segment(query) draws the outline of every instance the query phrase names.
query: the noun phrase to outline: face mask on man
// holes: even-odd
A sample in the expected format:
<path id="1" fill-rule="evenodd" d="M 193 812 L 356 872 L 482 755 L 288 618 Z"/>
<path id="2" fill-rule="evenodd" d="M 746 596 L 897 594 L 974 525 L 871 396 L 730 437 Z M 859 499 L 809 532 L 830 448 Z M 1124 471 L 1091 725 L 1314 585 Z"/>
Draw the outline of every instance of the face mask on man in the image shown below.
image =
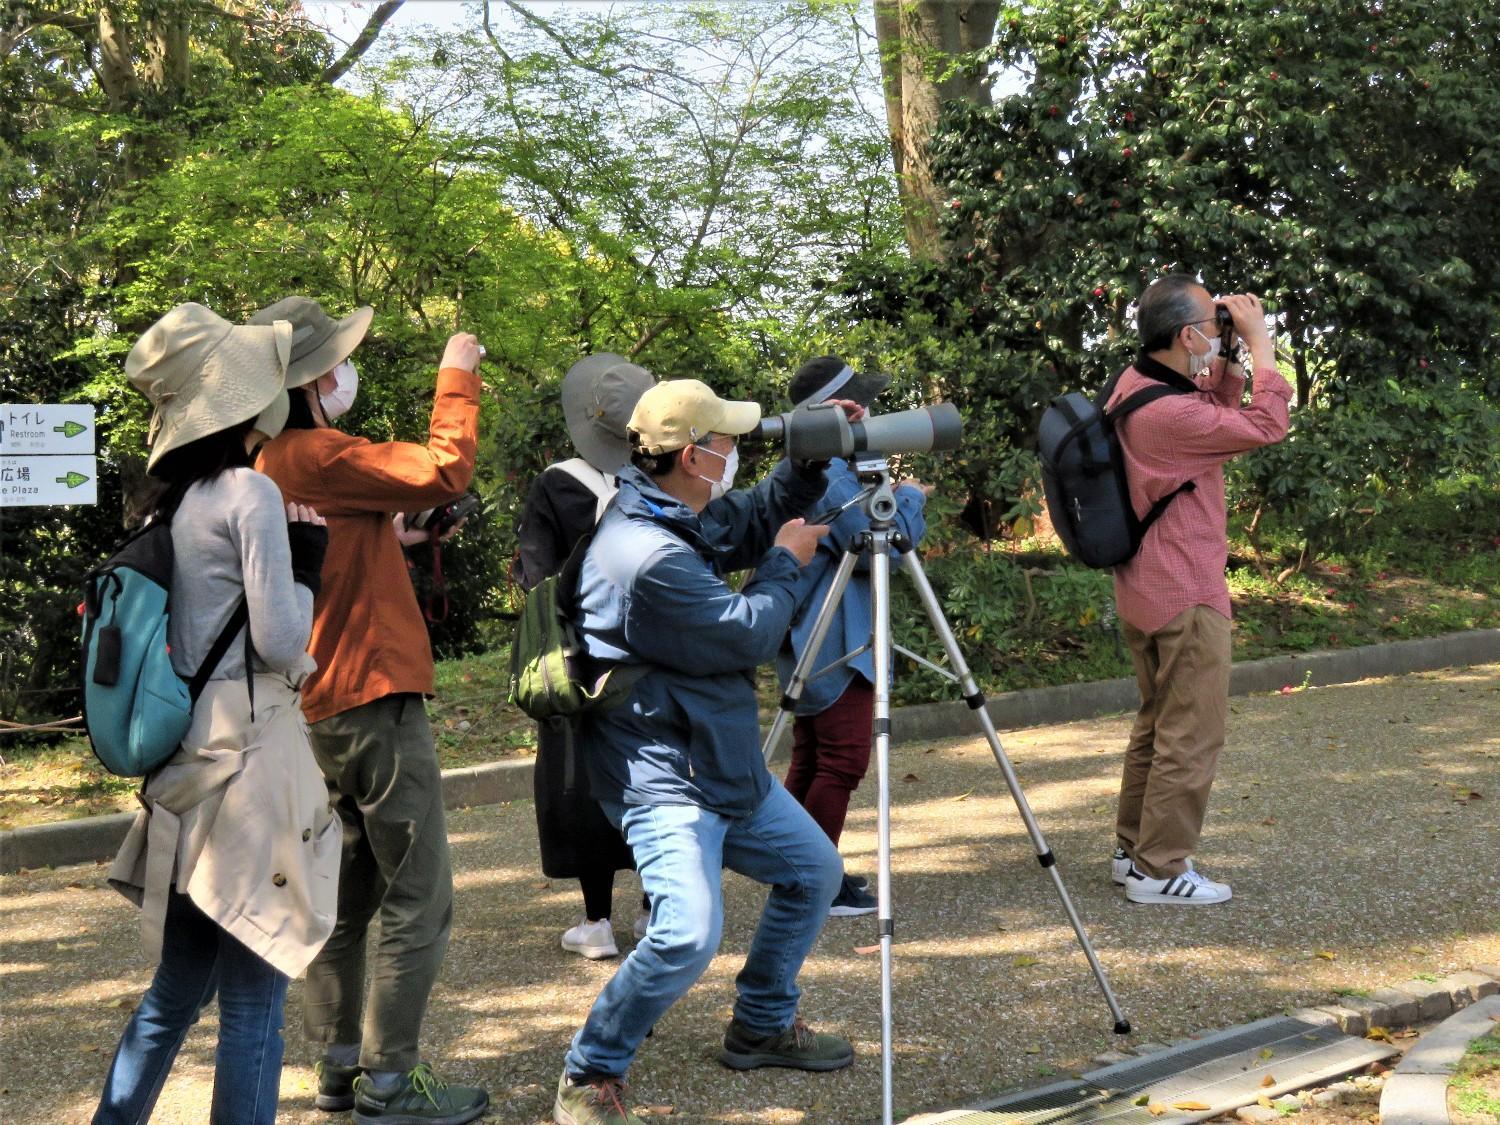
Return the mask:
<path id="1" fill-rule="evenodd" d="M 719 499 L 732 489 L 739 462 L 737 445 L 726 457 L 705 446 L 697 446 L 699 451 L 720 458 L 724 463 L 721 477 L 717 480 L 709 481 L 711 489 L 710 502 Z"/>
<path id="2" fill-rule="evenodd" d="M 358 373 L 352 362 L 346 359 L 340 363 L 332 370 L 337 384 L 332 392 L 319 396 L 326 420 L 332 421 L 346 413 L 352 408 L 358 389 Z"/>
<path id="3" fill-rule="evenodd" d="M 1208 369 L 1215 358 L 1219 356 L 1221 349 L 1221 341 L 1218 336 L 1210 337 L 1201 331 L 1195 326 L 1190 326 L 1192 330 L 1206 341 L 1209 346 L 1208 350 L 1205 354 L 1190 353 L 1190 377 L 1195 377 Z"/>

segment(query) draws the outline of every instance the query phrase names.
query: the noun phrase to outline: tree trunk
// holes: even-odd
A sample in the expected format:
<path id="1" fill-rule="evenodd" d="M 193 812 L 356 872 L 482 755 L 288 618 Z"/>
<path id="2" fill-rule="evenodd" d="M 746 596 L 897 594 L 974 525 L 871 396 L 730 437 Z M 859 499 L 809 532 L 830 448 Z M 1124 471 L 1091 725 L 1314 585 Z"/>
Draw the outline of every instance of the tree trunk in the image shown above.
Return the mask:
<path id="1" fill-rule="evenodd" d="M 988 86 L 981 71 L 958 65 L 962 57 L 991 43 L 1000 5 L 999 0 L 874 0 L 888 125 L 901 196 L 906 237 L 913 258 L 939 260 L 945 253 L 938 220 L 947 195 L 945 185 L 934 182 L 928 148 L 944 102 L 958 99 L 979 105 L 990 105 Z"/>

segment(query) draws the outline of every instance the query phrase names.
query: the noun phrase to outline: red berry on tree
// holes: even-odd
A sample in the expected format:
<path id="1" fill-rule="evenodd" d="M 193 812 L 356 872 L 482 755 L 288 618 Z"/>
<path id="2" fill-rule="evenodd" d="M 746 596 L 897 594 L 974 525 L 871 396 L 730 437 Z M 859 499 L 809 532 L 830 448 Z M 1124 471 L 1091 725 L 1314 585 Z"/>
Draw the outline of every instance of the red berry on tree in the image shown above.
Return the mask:
<path id="1" fill-rule="evenodd" d="M 1132 148 L 1127 146 L 1122 151 L 1122 155 L 1127 158 L 1132 156 L 1133 152 Z"/>
<path id="2" fill-rule="evenodd" d="M 1101 287 L 1097 287 L 1093 289 L 1093 296 L 1097 298 L 1102 298 L 1105 294 L 1105 290 Z"/>
<path id="3" fill-rule="evenodd" d="M 1059 111 L 1059 106 L 1055 105 L 1050 105 L 1047 112 L 1049 117 L 1054 117 L 1058 115 Z"/>
<path id="4" fill-rule="evenodd" d="M 1124 121 L 1127 123 L 1133 123 L 1135 120 L 1135 116 L 1133 112 L 1127 110 L 1124 115 Z"/>

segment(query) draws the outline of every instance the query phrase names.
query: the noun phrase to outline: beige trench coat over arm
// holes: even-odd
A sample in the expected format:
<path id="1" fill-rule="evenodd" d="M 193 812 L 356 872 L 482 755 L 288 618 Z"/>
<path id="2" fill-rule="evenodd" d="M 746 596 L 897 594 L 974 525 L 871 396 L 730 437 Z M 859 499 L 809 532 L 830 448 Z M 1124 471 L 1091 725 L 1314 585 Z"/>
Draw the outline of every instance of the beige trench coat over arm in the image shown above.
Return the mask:
<path id="1" fill-rule="evenodd" d="M 177 753 L 145 783 L 143 804 L 108 875 L 109 882 L 143 909 L 141 922 L 144 950 L 154 960 L 160 960 L 168 894 L 173 885 L 216 923 L 281 972 L 294 977 L 302 973 L 331 933 L 336 915 L 342 827 L 329 802 L 325 782 L 313 758 L 296 686 L 284 675 L 257 672 L 254 685 L 254 719 L 244 680 L 211 680 L 195 705 L 192 726 Z"/>

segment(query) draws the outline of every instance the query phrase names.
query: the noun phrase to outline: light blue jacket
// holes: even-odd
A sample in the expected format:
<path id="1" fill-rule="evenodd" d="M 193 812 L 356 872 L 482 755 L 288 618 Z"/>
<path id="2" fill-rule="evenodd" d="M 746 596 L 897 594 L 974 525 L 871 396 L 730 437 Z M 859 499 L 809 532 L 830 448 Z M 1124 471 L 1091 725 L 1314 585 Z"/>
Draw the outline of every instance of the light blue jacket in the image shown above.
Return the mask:
<path id="1" fill-rule="evenodd" d="M 801 567 L 790 551 L 772 546 L 782 523 L 805 514 L 826 488 L 822 471 L 797 469 L 785 461 L 753 490 L 733 491 L 698 514 L 659 488 L 641 471 L 629 467 L 619 473 L 619 493 L 599 525 L 581 568 L 577 622 L 588 654 L 595 659 L 649 666 L 620 707 L 586 717 L 580 728 L 580 745 L 596 799 L 627 804 L 691 804 L 736 817 L 758 808 L 772 782 L 761 753 L 755 671 L 774 657 L 790 624 Z M 756 573 L 739 593 L 731 589 L 722 575 L 754 565 Z"/>
<path id="2" fill-rule="evenodd" d="M 790 633 L 791 653 L 784 649 L 777 656 L 777 672 L 783 691 L 788 687 L 797 660 L 807 648 L 819 609 L 832 584 L 843 553 L 856 536 L 870 527 L 862 506 L 857 505 L 844 511 L 832 524 L 830 534 L 821 541 L 813 561 L 803 571 L 797 591 L 797 605 Z M 838 605 L 823 646 L 810 672 L 815 673 L 870 642 L 873 613 L 868 553 L 862 554 Z M 874 680 L 873 654 L 869 650 L 838 669 L 808 681 L 794 711 L 797 716 L 818 715 L 837 702 L 857 674 L 872 684 Z M 905 483 L 894 490 L 898 509 L 893 523 L 914 547 L 925 533 L 925 495 L 919 487 Z M 840 506 L 858 493 L 861 486 L 847 461 L 835 459 L 827 470 L 828 490 L 811 511 L 815 514 Z"/>

